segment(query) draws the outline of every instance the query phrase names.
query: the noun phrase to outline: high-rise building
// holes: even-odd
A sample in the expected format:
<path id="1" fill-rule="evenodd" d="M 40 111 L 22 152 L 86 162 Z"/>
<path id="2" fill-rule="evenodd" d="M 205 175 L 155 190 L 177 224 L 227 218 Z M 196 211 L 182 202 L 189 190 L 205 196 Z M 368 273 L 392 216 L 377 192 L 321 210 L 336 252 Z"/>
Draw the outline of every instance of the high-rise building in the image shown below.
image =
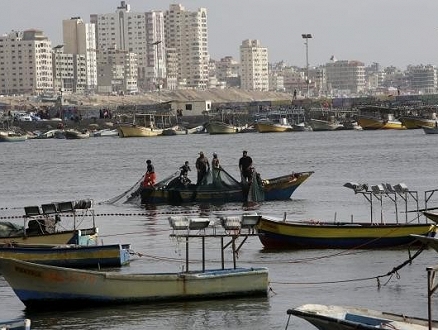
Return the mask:
<path id="1" fill-rule="evenodd" d="M 85 55 L 79 54 L 65 53 L 63 44 L 58 46 L 54 47 L 52 55 L 53 71 L 53 83 L 55 92 L 82 93 L 87 89 L 87 63 Z"/>
<path id="2" fill-rule="evenodd" d="M 338 60 L 334 60 L 326 64 L 326 78 L 327 82 L 328 90 L 334 91 L 336 95 L 338 91 L 338 93 L 347 94 L 351 93 L 356 94 L 363 92 L 365 88 L 365 64 L 359 61 Z"/>
<path id="3" fill-rule="evenodd" d="M 268 51 L 266 47 L 262 47 L 260 41 L 247 39 L 243 41 L 240 47 L 240 56 L 241 84 L 241 88 L 245 90 L 265 91 L 269 91 L 269 74 L 268 55 Z"/>
<path id="4" fill-rule="evenodd" d="M 209 81 L 209 62 L 207 20 L 207 9 L 201 8 L 194 12 L 188 11 L 180 4 L 172 4 L 165 13 L 165 35 L 166 47 L 174 49 L 177 55 L 178 61 L 177 65 L 178 69 L 178 83 L 181 88 L 183 84 L 189 88 L 206 89 Z"/>
<path id="5" fill-rule="evenodd" d="M 97 70 L 96 47 L 95 28 L 94 24 L 88 23 L 84 23 L 82 19 L 78 17 L 72 17 L 71 19 L 63 20 L 63 41 L 64 47 L 63 52 L 66 54 L 80 55 L 75 57 L 79 58 L 84 57 L 85 59 L 85 70 L 78 70 L 78 68 L 74 68 L 75 75 L 81 80 L 85 78 L 85 85 L 83 89 L 87 91 L 94 91 L 97 86 Z M 75 88 L 75 92 L 79 92 L 79 88 Z M 82 85 L 81 83 L 76 83 L 78 87 Z"/>
<path id="6" fill-rule="evenodd" d="M 437 70 L 435 66 L 431 65 L 418 65 L 416 66 L 408 66 L 407 71 L 411 78 L 411 87 L 416 91 L 423 94 L 433 94 L 437 92 L 438 85 Z"/>
<path id="7" fill-rule="evenodd" d="M 51 45 L 51 41 L 44 35 L 42 31 L 33 29 L 24 31 L 13 31 L 6 35 L 0 37 L 0 94 L 42 93 L 53 92 L 52 50 Z"/>
<path id="8" fill-rule="evenodd" d="M 165 57 L 164 21 L 162 12 L 154 11 L 149 13 L 139 12 L 131 12 L 130 5 L 123 1 L 117 8 L 115 13 L 90 15 L 90 21 L 96 25 L 96 38 L 98 51 L 105 51 L 109 49 L 116 49 L 137 54 L 138 75 L 139 85 L 145 89 L 151 89 L 151 80 L 159 81 L 158 79 L 164 77 L 166 68 Z"/>

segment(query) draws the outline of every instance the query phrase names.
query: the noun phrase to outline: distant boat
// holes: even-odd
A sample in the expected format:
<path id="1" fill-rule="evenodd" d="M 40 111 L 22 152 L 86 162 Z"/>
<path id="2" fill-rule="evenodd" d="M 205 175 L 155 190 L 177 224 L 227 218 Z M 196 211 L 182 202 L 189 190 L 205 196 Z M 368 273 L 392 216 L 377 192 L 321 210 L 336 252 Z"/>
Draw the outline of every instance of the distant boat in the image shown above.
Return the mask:
<path id="1" fill-rule="evenodd" d="M 68 139 L 86 139 L 90 137 L 90 135 L 88 131 L 81 131 L 74 129 L 66 129 L 64 132 L 65 138 Z"/>
<path id="2" fill-rule="evenodd" d="M 113 129 L 108 128 L 100 130 L 90 133 L 91 138 L 92 137 L 113 137 L 118 136 L 119 133 L 117 129 Z"/>
<path id="3" fill-rule="evenodd" d="M 309 125 L 311 126 L 313 131 L 330 131 L 342 129 L 344 127 L 343 124 L 333 119 L 333 120 L 310 119 L 309 121 Z"/>
<path id="4" fill-rule="evenodd" d="M 429 126 L 424 126 L 420 127 L 422 128 L 425 134 L 438 134 L 438 127 L 436 126 L 431 127 Z"/>
<path id="5" fill-rule="evenodd" d="M 284 118 L 280 118 L 276 121 L 272 119 L 262 119 L 256 122 L 255 125 L 256 130 L 260 133 L 279 132 L 289 132 L 293 131 L 293 129 L 292 125 L 288 122 L 286 118 L 282 117 Z"/>
<path id="6" fill-rule="evenodd" d="M 405 115 L 400 117 L 399 119 L 407 129 L 416 129 L 420 128 L 427 127 L 433 128 L 436 127 L 437 121 L 436 114 L 432 113 L 429 118 L 422 117 L 413 115 Z"/>
<path id="7" fill-rule="evenodd" d="M 438 321 L 431 320 L 431 324 L 432 328 L 429 328 L 429 320 L 425 319 L 387 312 L 377 311 L 365 308 L 337 306 L 331 305 L 306 304 L 295 308 L 287 310 L 287 314 L 299 317 L 307 321 L 320 330 L 374 330 L 378 329 L 411 330 L 434 330 L 438 329 Z"/>
<path id="8" fill-rule="evenodd" d="M 205 128 L 209 134 L 213 135 L 214 134 L 234 134 L 239 132 L 239 127 L 235 126 L 235 125 L 223 122 L 221 121 L 213 120 L 205 124 Z"/>
<path id="9" fill-rule="evenodd" d="M 369 130 L 388 129 L 402 130 L 407 129 L 400 120 L 395 119 L 392 114 L 388 114 L 383 117 L 385 118 L 380 117 L 365 115 L 357 115 L 357 121 L 360 126 L 365 130 Z"/>
<path id="10" fill-rule="evenodd" d="M 162 114 L 159 115 L 154 113 L 146 113 L 142 114 L 136 114 L 134 115 L 132 123 L 128 124 L 122 123 L 117 128 L 119 133 L 119 137 L 123 138 L 132 137 L 154 137 L 162 135 L 163 129 L 170 127 L 170 119 L 174 115 Z M 157 117 L 160 121 L 161 128 L 156 121 Z"/>
<path id="11" fill-rule="evenodd" d="M 25 134 L 19 134 L 15 132 L 11 131 L 0 131 L 0 142 L 19 142 L 26 141 L 27 139 L 27 135 Z"/>

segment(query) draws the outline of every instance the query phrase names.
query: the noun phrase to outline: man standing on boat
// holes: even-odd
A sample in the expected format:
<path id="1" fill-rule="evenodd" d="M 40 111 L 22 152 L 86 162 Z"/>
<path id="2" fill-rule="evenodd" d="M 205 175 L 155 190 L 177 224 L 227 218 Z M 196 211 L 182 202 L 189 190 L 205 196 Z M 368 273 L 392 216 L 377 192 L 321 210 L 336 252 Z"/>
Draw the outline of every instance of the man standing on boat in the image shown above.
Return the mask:
<path id="1" fill-rule="evenodd" d="M 143 187 L 151 187 L 154 185 L 155 185 L 156 180 L 156 176 L 152 162 L 149 159 L 146 161 L 147 165 L 147 169 L 145 175 L 144 181 L 143 183 Z"/>
<path id="2" fill-rule="evenodd" d="M 242 181 L 242 182 L 246 181 L 244 182 L 250 183 L 252 179 L 252 159 L 251 157 L 247 155 L 247 151 L 243 151 L 243 156 L 240 158 L 239 163 L 239 167 L 241 175 Z"/>
<path id="3" fill-rule="evenodd" d="M 197 184 L 198 186 L 201 182 L 203 178 L 210 169 L 210 167 L 208 159 L 205 157 L 203 152 L 201 151 L 199 154 L 199 156 L 196 161 L 197 177 Z"/>
<path id="4" fill-rule="evenodd" d="M 185 161 L 184 165 L 180 167 L 180 181 L 185 185 L 187 185 L 191 183 L 191 181 L 188 177 L 188 172 L 192 170 L 191 169 L 188 161 Z"/>

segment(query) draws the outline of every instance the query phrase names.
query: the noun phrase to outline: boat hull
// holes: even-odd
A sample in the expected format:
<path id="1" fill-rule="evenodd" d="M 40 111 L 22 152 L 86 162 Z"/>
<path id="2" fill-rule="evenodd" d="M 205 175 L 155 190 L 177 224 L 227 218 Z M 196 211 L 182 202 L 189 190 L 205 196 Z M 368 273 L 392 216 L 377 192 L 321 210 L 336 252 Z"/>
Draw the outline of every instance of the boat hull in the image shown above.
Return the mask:
<path id="1" fill-rule="evenodd" d="M 314 119 L 310 119 L 309 124 L 311 127 L 313 131 L 331 131 L 341 129 L 345 127 L 340 123 L 322 120 Z"/>
<path id="2" fill-rule="evenodd" d="M 9 320 L 3 321 L 5 320 L 0 320 L 0 329 L 9 330 L 30 330 L 31 328 L 31 320 L 29 319 L 15 319 L 13 320 Z"/>
<path id="3" fill-rule="evenodd" d="M 437 120 L 418 117 L 416 116 L 404 116 L 400 117 L 400 120 L 407 129 L 418 129 L 424 127 L 428 127 L 433 128 L 436 126 Z"/>
<path id="4" fill-rule="evenodd" d="M 246 268 L 210 270 L 202 272 L 157 273 L 145 274 L 124 274 L 113 272 L 104 272 L 90 271 L 42 265 L 11 259 L 0 259 L 0 271 L 18 297 L 30 309 L 67 308 L 91 305 L 95 307 L 106 304 L 167 301 L 216 298 L 221 297 L 234 297 L 258 295 L 267 295 L 268 283 L 268 270 L 264 268 Z"/>
<path id="5" fill-rule="evenodd" d="M 12 243 L 25 244 L 66 244 L 89 245 L 95 245 L 97 241 L 98 233 L 97 228 L 91 228 L 87 229 L 75 230 L 67 231 L 63 231 L 47 234 L 39 234 L 17 235 L 10 236 L 4 237 L 0 237 L 0 244 L 8 244 Z"/>
<path id="6" fill-rule="evenodd" d="M 116 129 L 118 129 L 118 133 L 119 137 L 127 138 L 128 137 L 154 137 L 162 134 L 162 129 L 143 127 L 145 126 L 127 125 L 121 125 Z"/>
<path id="7" fill-rule="evenodd" d="M 126 265 L 130 262 L 129 245 L 118 245 L 120 244 L 87 246 L 75 245 L 35 245 L 24 244 L 20 245 L 0 246 L 0 258 L 15 259 L 29 261 L 41 264 L 74 268 L 105 267 L 118 267 Z"/>
<path id="8" fill-rule="evenodd" d="M 357 119 L 358 124 L 365 130 L 369 130 L 388 129 L 403 130 L 407 128 L 400 121 L 396 120 L 386 120 L 378 118 L 367 116 L 358 116 Z"/>
<path id="9" fill-rule="evenodd" d="M 215 203 L 220 204 L 232 202 L 246 202 L 248 197 L 247 190 L 242 187 L 235 189 L 197 190 L 196 184 L 188 187 L 174 188 L 169 189 L 165 187 L 159 188 L 143 188 L 141 191 L 141 204 L 172 204 L 177 205 L 189 203 Z M 285 200 L 289 199 L 295 190 L 314 173 L 310 172 L 300 172 L 266 180 L 262 180 L 262 184 L 265 201 L 280 200 Z"/>
<path id="10" fill-rule="evenodd" d="M 305 222 L 286 222 L 269 219 L 262 217 L 259 222 L 257 228 L 262 245 L 267 249 L 350 249 L 355 248 L 366 249 L 389 248 L 397 248 L 406 247 L 411 244 L 415 243 L 415 238 L 410 234 L 425 235 L 429 235 L 433 236 L 435 233 L 435 226 L 430 224 L 403 224 L 337 223 Z"/>
<path id="11" fill-rule="evenodd" d="M 292 126 L 288 124 L 271 123 L 265 122 L 267 123 L 259 122 L 255 124 L 256 130 L 260 133 L 279 132 L 288 132 L 293 131 L 293 127 Z"/>
<path id="12" fill-rule="evenodd" d="M 233 134 L 238 133 L 239 129 L 236 126 L 222 122 L 218 122 L 212 121 L 208 123 L 204 126 L 209 134 Z"/>
<path id="13" fill-rule="evenodd" d="M 394 329 L 417 330 L 425 330 L 430 329 L 428 326 L 428 320 L 420 318 L 407 316 L 403 314 L 397 314 L 386 312 L 376 311 L 364 308 L 347 307 L 339 306 L 331 306 L 312 304 L 307 304 L 296 308 L 288 310 L 287 314 L 299 317 L 309 322 L 320 330 L 357 330 Z M 438 329 L 438 322 L 431 320 L 432 329 Z"/>

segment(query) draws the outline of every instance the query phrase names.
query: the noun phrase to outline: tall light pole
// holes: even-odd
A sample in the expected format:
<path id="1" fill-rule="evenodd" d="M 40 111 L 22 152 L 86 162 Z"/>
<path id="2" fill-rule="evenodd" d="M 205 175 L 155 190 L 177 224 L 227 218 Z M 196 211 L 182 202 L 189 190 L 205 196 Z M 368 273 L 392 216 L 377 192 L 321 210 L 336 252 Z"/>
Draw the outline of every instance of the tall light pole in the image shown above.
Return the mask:
<path id="1" fill-rule="evenodd" d="M 160 68 L 159 63 L 160 65 L 159 56 L 159 46 L 162 42 L 163 41 L 159 40 L 154 42 L 150 45 L 156 46 L 156 51 L 157 69 L 157 83 L 158 89 L 160 92 L 160 81 L 159 83 Z"/>
<path id="2" fill-rule="evenodd" d="M 308 39 L 312 38 L 312 35 L 310 34 L 302 34 L 302 38 L 305 39 L 306 53 L 306 76 L 307 94 L 307 98 L 309 98 L 309 87 L 310 83 L 309 76 L 309 70 L 308 53 Z"/>

